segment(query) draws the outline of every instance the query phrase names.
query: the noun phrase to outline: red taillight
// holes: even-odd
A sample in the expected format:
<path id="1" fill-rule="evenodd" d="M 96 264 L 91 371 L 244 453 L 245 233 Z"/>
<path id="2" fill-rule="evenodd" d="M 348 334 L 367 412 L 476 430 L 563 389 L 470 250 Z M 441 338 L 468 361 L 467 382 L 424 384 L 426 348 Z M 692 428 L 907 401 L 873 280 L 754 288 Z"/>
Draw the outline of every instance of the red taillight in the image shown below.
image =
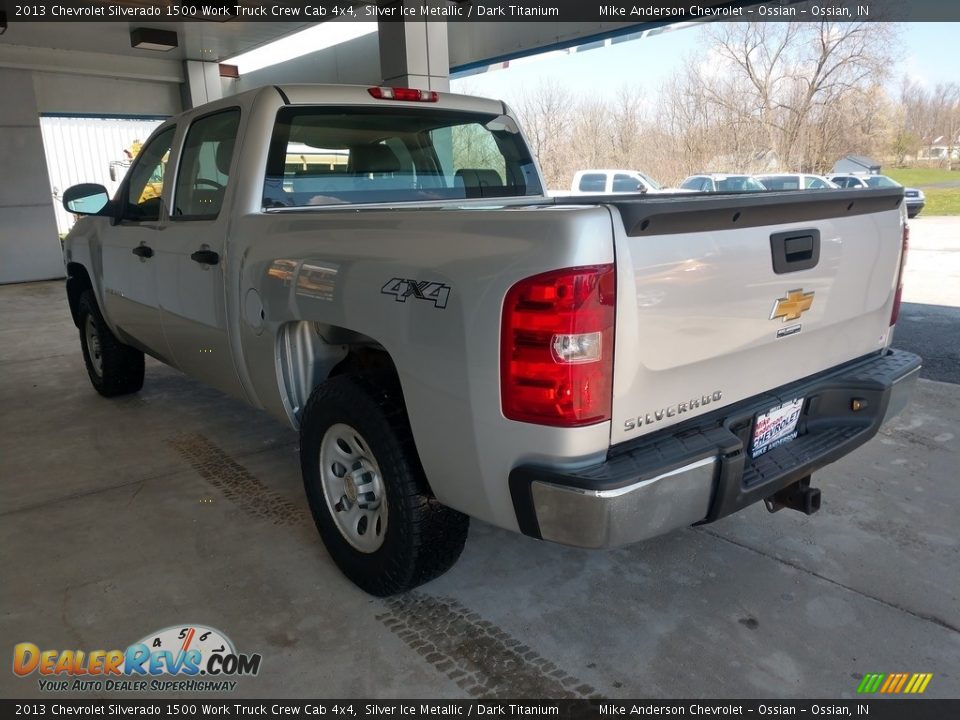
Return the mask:
<path id="1" fill-rule="evenodd" d="M 437 91 L 422 90 L 409 88 L 393 87 L 371 87 L 367 89 L 371 96 L 377 99 L 419 102 L 437 102 L 439 98 Z"/>
<path id="2" fill-rule="evenodd" d="M 615 269 L 612 264 L 558 270 L 527 278 L 514 285 L 507 293 L 503 309 L 501 343 L 501 402 L 503 415 L 512 420 L 554 426 L 575 427 L 598 423 L 609 419 L 611 415 L 615 308 Z"/>
<path id="3" fill-rule="evenodd" d="M 902 236 L 902 248 L 900 261 L 897 278 L 897 287 L 892 308 L 889 326 L 895 325 L 898 319 L 901 303 L 903 288 L 903 275 L 907 258 L 909 243 L 909 226 L 905 224 Z"/>

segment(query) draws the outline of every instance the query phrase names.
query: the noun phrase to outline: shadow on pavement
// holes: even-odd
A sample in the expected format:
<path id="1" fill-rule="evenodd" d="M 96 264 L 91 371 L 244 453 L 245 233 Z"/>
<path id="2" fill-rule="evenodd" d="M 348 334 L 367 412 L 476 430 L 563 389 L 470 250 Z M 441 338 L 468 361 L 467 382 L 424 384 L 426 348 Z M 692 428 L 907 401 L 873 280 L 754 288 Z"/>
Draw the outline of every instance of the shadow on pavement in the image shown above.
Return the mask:
<path id="1" fill-rule="evenodd" d="M 922 378 L 960 384 L 960 307 L 912 303 L 903 303 L 895 330 L 893 347 L 919 354 L 923 359 Z"/>

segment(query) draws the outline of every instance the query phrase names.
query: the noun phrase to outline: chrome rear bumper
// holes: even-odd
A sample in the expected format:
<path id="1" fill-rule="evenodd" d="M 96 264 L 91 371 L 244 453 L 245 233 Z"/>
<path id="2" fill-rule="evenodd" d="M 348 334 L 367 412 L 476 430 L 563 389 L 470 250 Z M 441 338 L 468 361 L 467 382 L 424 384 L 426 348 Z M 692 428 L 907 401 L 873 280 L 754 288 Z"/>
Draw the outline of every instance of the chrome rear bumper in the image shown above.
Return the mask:
<path id="1" fill-rule="evenodd" d="M 905 408 L 920 373 L 920 357 L 894 349 L 750 399 L 643 438 L 625 447 L 613 448 L 605 463 L 580 470 L 558 470 L 535 466 L 520 466 L 511 473 L 510 484 L 519 526 L 525 534 L 563 544 L 588 548 L 620 547 L 700 522 L 711 522 L 768 497 L 848 453 L 874 436 L 882 425 Z M 753 459 L 748 452 L 754 415 L 797 396 L 806 399 L 796 439 Z"/>
<path id="2" fill-rule="evenodd" d="M 542 538 L 564 544 L 588 548 L 617 547 L 659 535 L 700 521 L 707 516 L 717 465 L 717 458 L 707 458 L 670 472 L 618 489 L 599 491 L 534 481 L 531 489 Z"/>

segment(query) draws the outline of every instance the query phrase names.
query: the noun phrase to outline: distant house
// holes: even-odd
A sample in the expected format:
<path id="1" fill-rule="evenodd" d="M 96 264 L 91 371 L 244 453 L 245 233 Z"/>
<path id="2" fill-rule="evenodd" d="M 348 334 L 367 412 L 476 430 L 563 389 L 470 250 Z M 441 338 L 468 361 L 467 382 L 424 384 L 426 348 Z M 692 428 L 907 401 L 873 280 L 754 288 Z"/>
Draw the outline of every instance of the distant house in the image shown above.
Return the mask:
<path id="1" fill-rule="evenodd" d="M 953 160 L 960 160 L 960 136 L 951 144 L 948 136 L 940 136 L 931 140 L 921 148 L 918 155 L 918 159 L 925 160 L 930 160 L 943 161 L 948 159 Z"/>
<path id="2" fill-rule="evenodd" d="M 867 156 L 850 154 L 845 156 L 834 164 L 832 171 L 833 174 L 846 173 L 856 173 L 879 174 L 881 170 L 881 164 L 875 160 Z"/>

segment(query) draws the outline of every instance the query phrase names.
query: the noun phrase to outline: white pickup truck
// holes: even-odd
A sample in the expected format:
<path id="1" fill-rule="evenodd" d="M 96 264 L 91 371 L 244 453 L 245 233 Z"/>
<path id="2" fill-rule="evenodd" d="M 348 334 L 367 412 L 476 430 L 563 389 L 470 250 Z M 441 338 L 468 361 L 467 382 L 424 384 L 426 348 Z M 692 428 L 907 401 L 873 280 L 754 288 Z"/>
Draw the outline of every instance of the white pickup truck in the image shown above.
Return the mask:
<path id="1" fill-rule="evenodd" d="M 588 169 L 575 172 L 570 191 L 564 193 L 556 192 L 554 196 L 571 195 L 628 194 L 670 192 L 664 190 L 661 185 L 647 175 L 639 171 L 626 169 Z"/>
<path id="2" fill-rule="evenodd" d="M 84 216 L 66 239 L 67 294 L 91 382 L 105 397 L 138 391 L 144 380 L 144 352 L 300 429 L 302 476 L 316 525 L 335 562 L 354 583 L 379 596 L 408 590 L 448 570 L 463 550 L 470 516 L 536 538 L 590 548 L 618 546 L 727 515 L 757 501 L 813 512 L 820 504 L 809 475 L 867 441 L 907 400 L 921 365 L 917 356 L 890 349 L 907 241 L 903 189 L 549 198 L 513 115 L 498 101 L 401 88 L 289 85 L 259 89 L 192 110 L 162 124 L 144 146 L 114 199 L 96 185 L 75 186 L 63 195 L 66 209 Z M 161 195 L 143 191 L 164 167 Z"/>

